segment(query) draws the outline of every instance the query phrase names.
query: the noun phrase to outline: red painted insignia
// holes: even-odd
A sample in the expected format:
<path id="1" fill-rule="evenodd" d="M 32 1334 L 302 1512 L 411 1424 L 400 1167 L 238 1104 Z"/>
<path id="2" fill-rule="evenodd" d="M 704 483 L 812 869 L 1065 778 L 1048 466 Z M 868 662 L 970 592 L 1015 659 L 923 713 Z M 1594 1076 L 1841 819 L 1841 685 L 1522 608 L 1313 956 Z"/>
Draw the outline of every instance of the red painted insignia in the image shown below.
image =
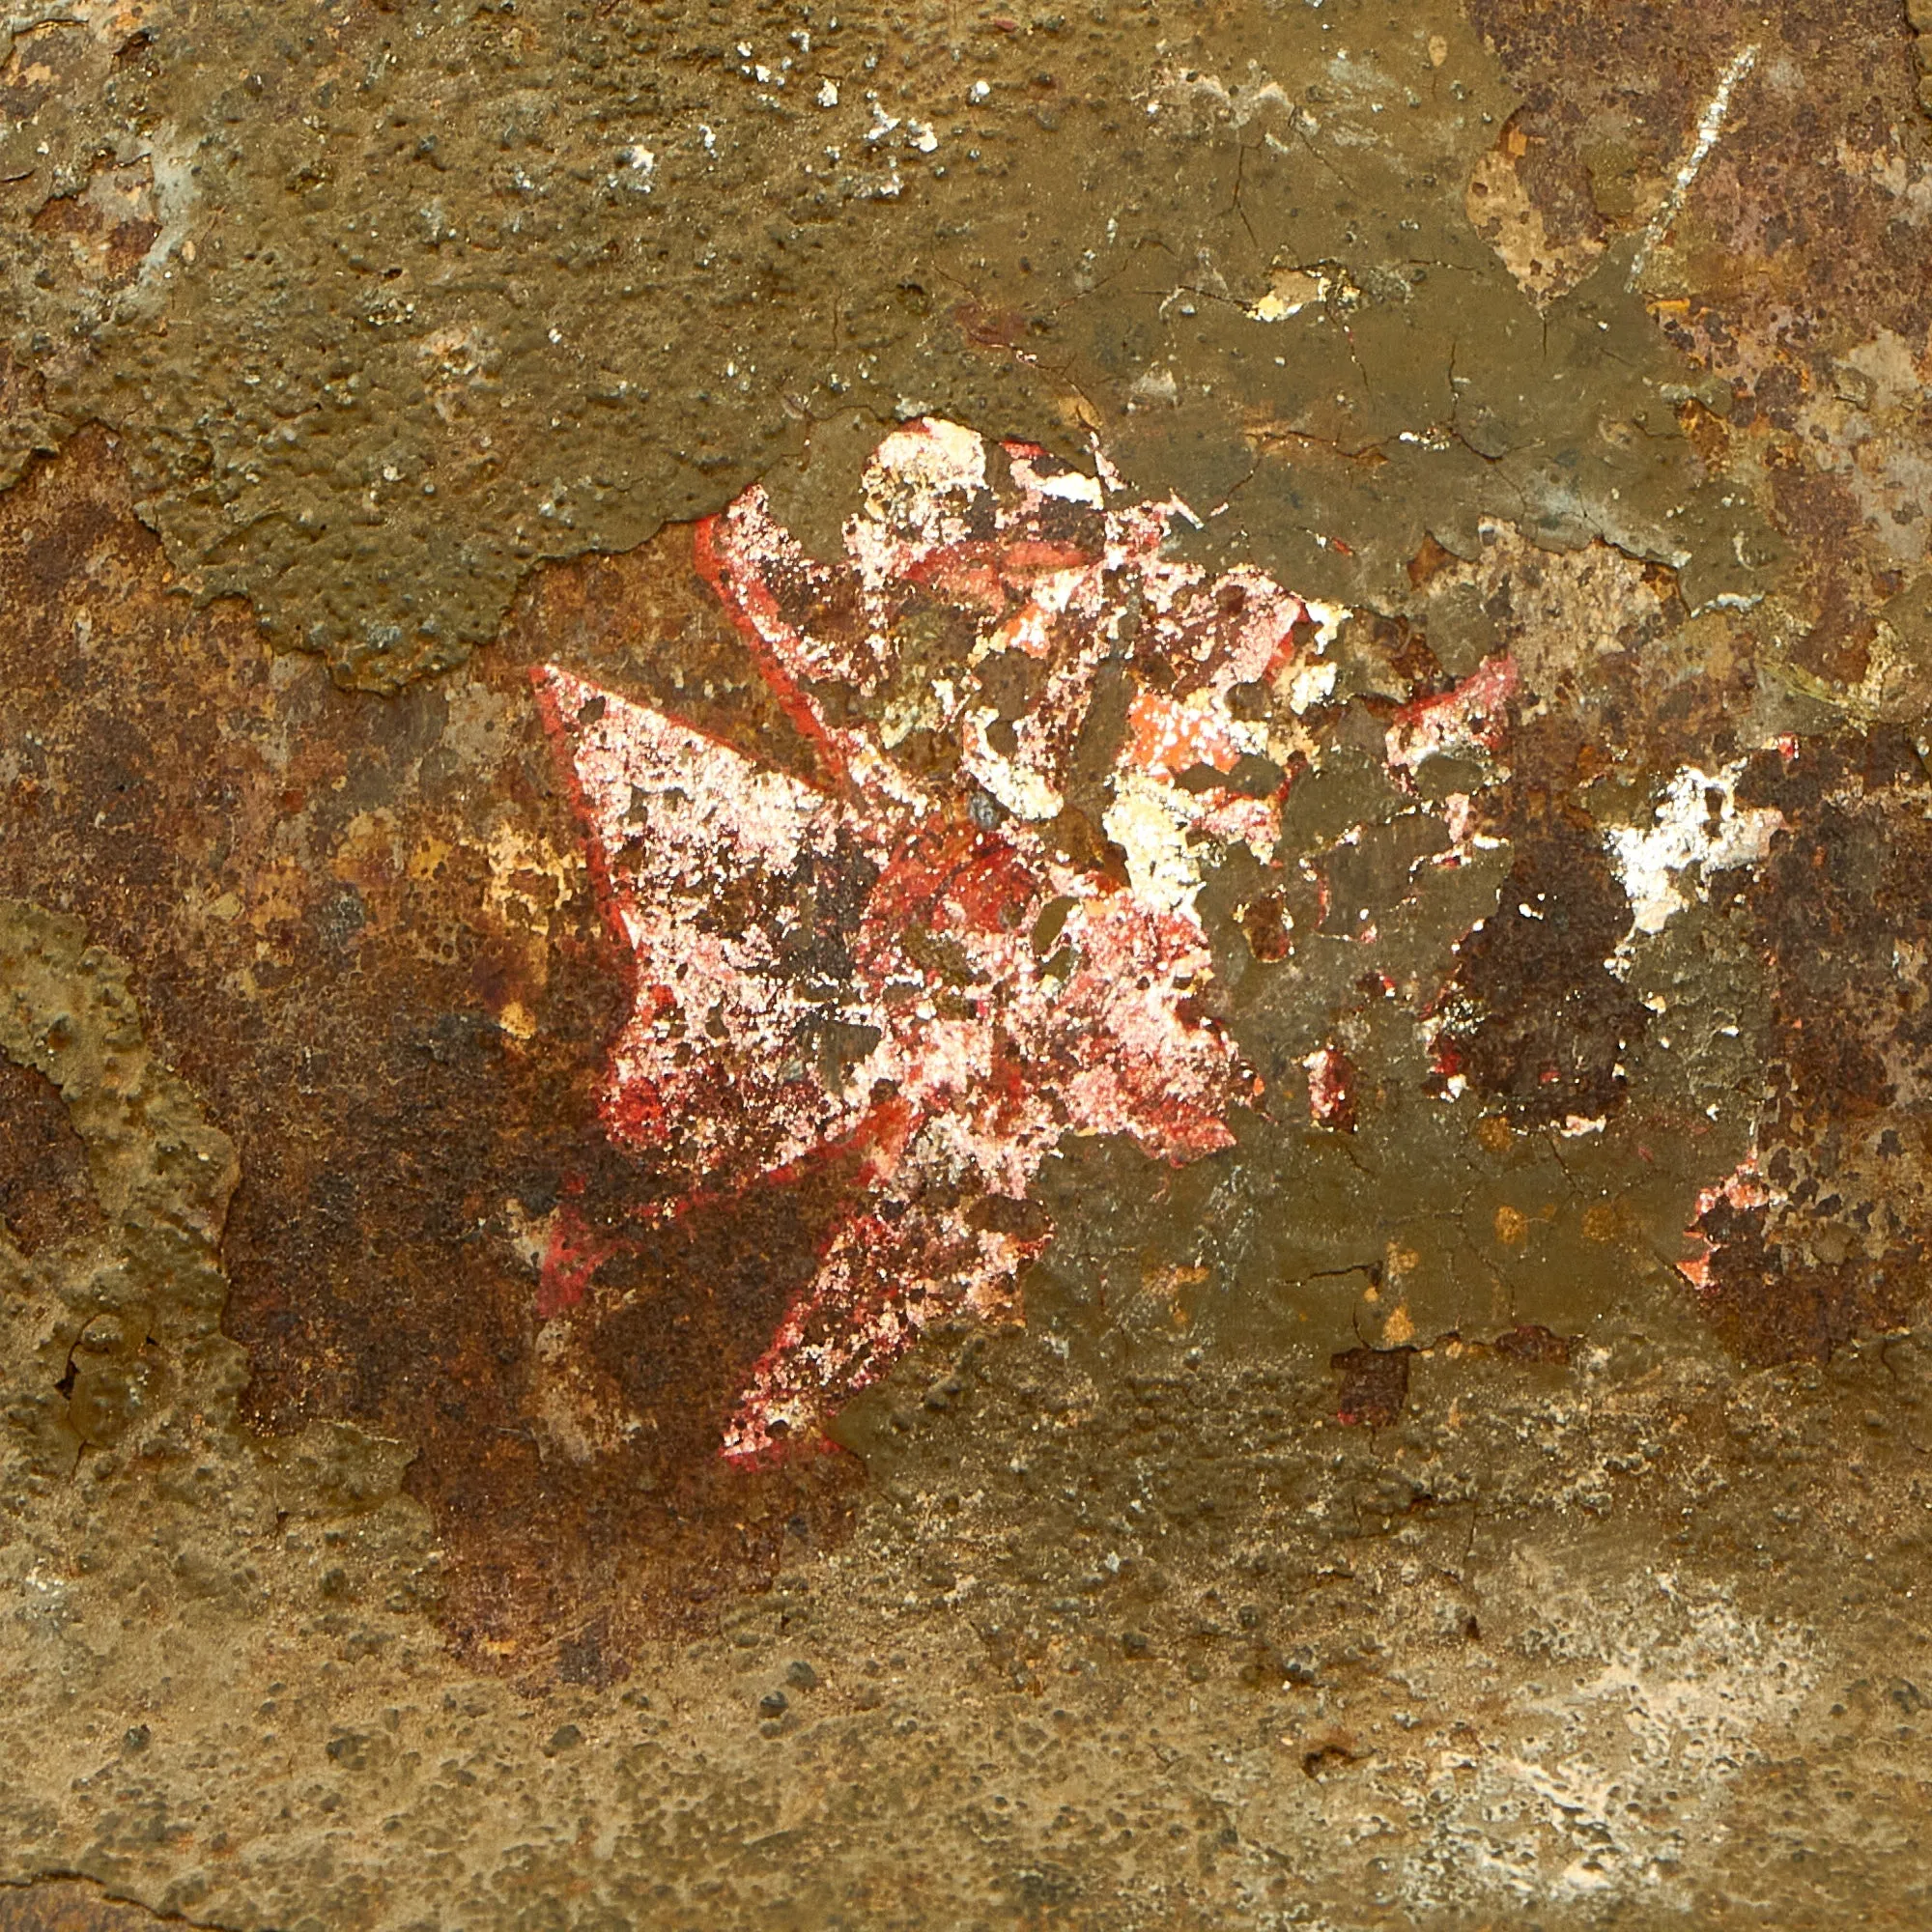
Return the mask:
<path id="1" fill-rule="evenodd" d="M 838 563 L 807 556 L 754 488 L 696 531 L 696 560 L 817 763 L 810 781 L 772 769 L 674 719 L 550 664 L 534 672 L 535 692 L 572 790 L 603 906 L 634 965 L 634 1010 L 611 1051 L 601 1105 L 609 1135 L 670 1178 L 657 1219 L 783 1174 L 833 1150 L 858 1156 L 867 1183 L 753 1370 L 723 1433 L 726 1459 L 756 1462 L 816 1437 L 820 1423 L 943 1314 L 1015 1317 L 1017 1271 L 1049 1238 L 1028 1188 L 1064 1134 L 1124 1134 L 1155 1158 L 1181 1164 L 1233 1144 L 1227 1114 L 1260 1085 L 1202 1005 L 1212 965 L 1195 902 L 1203 862 L 1237 840 L 1270 858 L 1285 783 L 1239 689 L 1292 678 L 1323 651 L 1336 620 L 1251 570 L 1210 575 L 1160 554 L 1179 502 L 1121 504 L 1118 478 L 1064 469 L 1032 445 L 989 446 L 956 424 L 921 420 L 892 433 L 875 455 Z M 545 1270 L 551 1301 L 579 1293 L 597 1261 L 578 1229 Z M 1094 767 L 1095 713 L 1104 688 L 1116 722 Z M 1100 825 L 1073 801 L 1083 768 Z"/>

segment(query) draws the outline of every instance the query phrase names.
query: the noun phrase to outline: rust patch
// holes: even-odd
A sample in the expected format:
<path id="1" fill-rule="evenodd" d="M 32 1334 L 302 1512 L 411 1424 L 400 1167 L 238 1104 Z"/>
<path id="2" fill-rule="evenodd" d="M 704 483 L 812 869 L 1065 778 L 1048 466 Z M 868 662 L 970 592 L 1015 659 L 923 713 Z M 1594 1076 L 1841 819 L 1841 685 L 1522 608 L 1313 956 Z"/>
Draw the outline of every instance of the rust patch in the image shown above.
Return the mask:
<path id="1" fill-rule="evenodd" d="M 1756 883 L 1738 887 L 1771 978 L 1771 1054 L 1751 1155 L 1744 1170 L 1706 1188 L 1692 1232 L 1707 1253 L 1683 1266 L 1722 1333 L 1749 1360 L 1824 1359 L 1860 1330 L 1897 1328 L 1922 1304 L 1928 1250 L 1927 1123 L 1932 1108 L 1932 788 L 1914 745 L 1901 730 L 1882 728 L 1865 737 L 1809 744 L 1791 758 L 1773 752 L 1751 760 L 1740 795 L 1777 810 L 1785 820 Z"/>
<path id="2" fill-rule="evenodd" d="M 135 277 L 162 228 L 155 216 L 153 164 L 143 159 L 128 167 L 98 166 L 81 191 L 48 200 L 30 223 L 36 235 L 60 237 L 67 242 L 71 271 L 85 285 L 104 294 L 125 287 Z"/>
<path id="3" fill-rule="evenodd" d="M 1751 500 L 1789 549 L 1794 570 L 1756 621 L 1803 677 L 1858 688 L 1900 716 L 1924 705 L 1924 627 L 1906 639 L 1909 665 L 1888 650 L 1878 614 L 1924 568 L 1932 521 L 1918 453 L 1932 300 L 1923 271 L 1922 220 L 1929 170 L 1918 102 L 1924 84 L 1909 9 L 1892 0 L 1862 0 L 1850 10 L 1804 1 L 1769 14 L 1736 5 L 1605 7 L 1479 0 L 1470 13 L 1526 99 L 1521 117 L 1542 137 L 1523 165 L 1523 201 L 1559 232 L 1583 176 L 1607 247 L 1621 244 L 1662 334 L 1685 355 L 1697 395 L 1693 440 L 1708 463 L 1722 452 L 1727 496 Z M 1737 78 L 1724 117 L 1680 201 L 1670 197 L 1726 73 Z"/>
<path id="4" fill-rule="evenodd" d="M 1568 144 L 1552 139 L 1552 118 L 1562 111 L 1557 99 L 1548 94 L 1508 118 L 1493 148 L 1480 158 L 1468 184 L 1465 208 L 1473 226 L 1490 243 L 1531 298 L 1543 305 L 1568 291 L 1587 272 L 1605 247 L 1605 224 L 1592 194 L 1592 176 Z"/>

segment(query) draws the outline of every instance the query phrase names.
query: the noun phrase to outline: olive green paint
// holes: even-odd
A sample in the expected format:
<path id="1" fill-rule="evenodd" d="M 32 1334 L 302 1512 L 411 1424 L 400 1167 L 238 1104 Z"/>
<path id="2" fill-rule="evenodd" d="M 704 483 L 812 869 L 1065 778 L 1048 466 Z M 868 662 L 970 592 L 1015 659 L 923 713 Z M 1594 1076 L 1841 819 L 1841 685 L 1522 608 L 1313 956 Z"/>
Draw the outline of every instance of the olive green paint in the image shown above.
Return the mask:
<path id="1" fill-rule="evenodd" d="M 1672 405 L 1688 379 L 1624 286 L 1625 247 L 1570 298 L 1540 314 L 1463 213 L 1463 183 L 1513 103 L 1454 8 L 1102 6 L 1005 17 L 990 6 L 593 8 L 559 3 L 219 10 L 162 0 L 132 25 L 93 5 L 84 22 L 16 30 L 11 71 L 32 110 L 0 146 L 4 193 L 25 213 L 110 175 L 139 185 L 156 231 L 132 280 L 107 287 L 56 227 L 5 227 L 19 408 L 5 428 L 10 465 L 93 419 L 124 437 L 155 527 L 196 594 L 244 594 L 279 641 L 323 652 L 342 679 L 379 691 L 457 661 L 492 636 L 520 579 L 537 560 L 627 547 L 764 477 L 811 540 L 831 543 L 856 464 L 891 420 L 923 411 L 1077 450 L 1094 431 L 1134 482 L 1184 495 L 1210 523 L 1206 547 L 1253 559 L 1308 593 L 1397 609 L 1424 532 L 1467 556 L 1486 514 L 1566 547 L 1599 534 L 1639 554 L 1688 562 L 1691 600 L 1759 587 L 1744 557 L 1772 553 L 1747 512 L 1688 483 Z M 1254 320 L 1269 291 L 1320 289 L 1296 314 Z"/>

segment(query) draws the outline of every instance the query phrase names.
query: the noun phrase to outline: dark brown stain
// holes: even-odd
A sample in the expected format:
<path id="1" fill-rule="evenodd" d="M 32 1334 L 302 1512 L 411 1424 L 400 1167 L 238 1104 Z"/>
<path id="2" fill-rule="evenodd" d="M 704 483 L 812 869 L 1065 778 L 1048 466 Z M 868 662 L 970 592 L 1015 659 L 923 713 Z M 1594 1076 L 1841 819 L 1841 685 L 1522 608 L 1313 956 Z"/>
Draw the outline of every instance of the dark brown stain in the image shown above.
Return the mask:
<path id="1" fill-rule="evenodd" d="M 88 1172 L 85 1148 L 71 1122 L 59 1092 L 43 1074 L 0 1056 L 0 1216 L 15 1243 L 29 1256 L 63 1236 L 98 1231 L 102 1219 Z"/>
<path id="2" fill-rule="evenodd" d="M 1330 1364 L 1337 1380 L 1337 1419 L 1345 1425 L 1363 1425 L 1373 1428 L 1385 1427 L 1398 1419 L 1406 1404 L 1409 1378 L 1409 1359 L 1414 1350 L 1406 1347 L 1379 1350 L 1364 1346 L 1333 1354 Z"/>
<path id="3" fill-rule="evenodd" d="M 1567 1366 L 1571 1358 L 1573 1339 L 1558 1334 L 1540 1324 L 1521 1324 L 1497 1335 L 1492 1345 L 1496 1352 L 1512 1360 L 1534 1365 Z"/>
<path id="4" fill-rule="evenodd" d="M 1455 682 L 1444 671 L 1424 632 L 1405 619 L 1375 615 L 1364 620 L 1372 643 L 1403 683 L 1405 702 L 1436 695 L 1448 689 Z M 1451 560 L 1449 554 L 1432 541 L 1407 566 L 1411 582 L 1420 589 Z"/>
<path id="5" fill-rule="evenodd" d="M 92 1881 L 61 1878 L 0 1887 L 0 1932 L 152 1932 L 152 1927 L 186 1926 L 192 1923 L 173 1914 L 157 1914 L 132 1902 L 115 1898 Z"/>
<path id="6" fill-rule="evenodd" d="M 1541 1124 L 1604 1117 L 1622 1106 L 1627 1089 L 1623 1065 L 1634 1042 L 1643 1036 L 1649 1015 L 1639 1001 L 1605 964 L 1631 924 L 1628 899 L 1610 868 L 1596 829 L 1579 810 L 1531 781 L 1516 786 L 1502 820 L 1516 855 L 1495 911 L 1462 942 L 1436 1050 L 1444 1077 L 1460 1071 L 1477 1091 L 1500 1100 L 1519 1122 Z"/>
<path id="7" fill-rule="evenodd" d="M 540 579 L 498 652 L 454 683 L 419 685 L 393 701 L 345 694 L 304 659 L 276 660 L 241 606 L 180 597 L 105 439 L 88 435 L 0 500 L 0 726 L 19 754 L 0 847 L 0 890 L 81 916 L 95 940 L 129 959 L 153 1041 L 237 1142 L 243 1175 L 227 1221 L 228 1330 L 251 1351 L 247 1415 L 267 1431 L 340 1414 L 412 1443 L 409 1489 L 431 1509 L 449 1558 L 446 1629 L 478 1662 L 621 1676 L 630 1632 L 701 1622 L 795 1550 L 842 1535 L 858 1463 L 833 1453 L 770 1475 L 724 1470 L 715 1450 L 731 1401 L 812 1257 L 840 1179 L 831 1172 L 769 1193 L 755 1210 L 724 1203 L 645 1246 L 629 1238 L 657 1187 L 649 1169 L 611 1151 L 594 1108 L 604 1054 L 629 1008 L 623 963 L 595 911 L 523 669 L 568 627 L 574 663 L 729 736 L 784 743 L 728 630 L 700 604 L 683 531 L 621 559 L 593 559 Z M 0 1075 L 0 1208 L 32 1237 L 71 1211 L 76 1169 L 57 1102 L 25 1075 Z M 534 1243 L 564 1208 L 587 1234 L 627 1252 L 569 1321 L 586 1332 L 582 1378 L 559 1388 L 538 1360 Z"/>

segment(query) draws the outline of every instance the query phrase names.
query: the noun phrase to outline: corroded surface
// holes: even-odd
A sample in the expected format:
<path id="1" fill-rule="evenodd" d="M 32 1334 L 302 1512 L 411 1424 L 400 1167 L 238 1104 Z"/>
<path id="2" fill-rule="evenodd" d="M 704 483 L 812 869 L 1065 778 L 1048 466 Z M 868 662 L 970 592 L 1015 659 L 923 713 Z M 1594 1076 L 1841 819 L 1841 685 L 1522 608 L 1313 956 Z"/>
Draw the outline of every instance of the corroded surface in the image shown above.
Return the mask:
<path id="1" fill-rule="evenodd" d="M 463 1926 L 1917 1925 L 1924 1917 L 1927 1168 L 1932 1090 L 1928 254 L 1932 154 L 1912 10 L 1509 6 L 925 13 L 347 6 L 256 16 L 91 2 L 11 22 L 0 84 L 7 490 L 0 494 L 0 1925 Z"/>

